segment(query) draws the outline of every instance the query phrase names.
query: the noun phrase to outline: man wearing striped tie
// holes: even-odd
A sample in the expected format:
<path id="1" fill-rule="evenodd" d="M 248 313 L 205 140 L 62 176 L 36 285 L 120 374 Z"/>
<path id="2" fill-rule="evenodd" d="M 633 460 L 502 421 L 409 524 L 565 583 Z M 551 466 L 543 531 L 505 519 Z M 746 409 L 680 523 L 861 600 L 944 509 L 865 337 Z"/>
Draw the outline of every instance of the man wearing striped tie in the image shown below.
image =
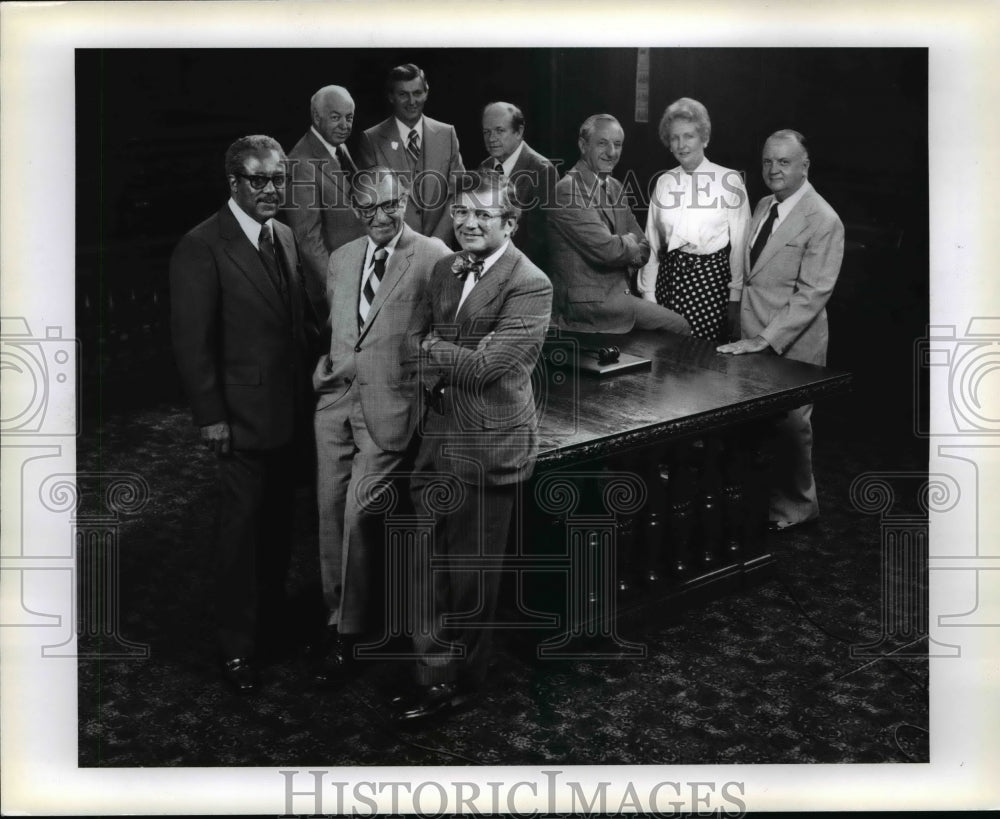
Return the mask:
<path id="1" fill-rule="evenodd" d="M 313 678 L 320 683 L 336 682 L 349 667 L 351 642 L 373 626 L 371 607 L 375 580 L 371 575 L 372 559 L 381 541 L 380 521 L 371 512 L 389 476 L 401 463 L 416 425 L 417 380 L 401 368 L 400 355 L 404 333 L 436 262 L 450 251 L 439 239 L 421 236 L 404 223 L 409 197 L 402 175 L 384 166 L 358 172 L 354 180 L 352 200 L 355 213 L 364 225 L 367 234 L 332 252 L 326 280 L 331 336 L 330 352 L 319 360 L 312 382 L 318 396 L 314 419 L 318 466 L 319 545 L 322 585 L 327 611 L 326 632 L 310 653 Z"/>
<path id="2" fill-rule="evenodd" d="M 451 220 L 448 216 L 447 207 L 455 191 L 455 174 L 465 171 L 454 126 L 433 119 L 422 114 L 430 90 L 424 72 L 413 63 L 392 68 L 387 78 L 386 91 L 393 113 L 390 117 L 362 133 L 358 151 L 361 167 L 383 165 L 404 173 L 411 182 L 411 195 L 405 221 L 414 230 L 427 236 L 435 236 L 448 243 L 454 242 Z"/>

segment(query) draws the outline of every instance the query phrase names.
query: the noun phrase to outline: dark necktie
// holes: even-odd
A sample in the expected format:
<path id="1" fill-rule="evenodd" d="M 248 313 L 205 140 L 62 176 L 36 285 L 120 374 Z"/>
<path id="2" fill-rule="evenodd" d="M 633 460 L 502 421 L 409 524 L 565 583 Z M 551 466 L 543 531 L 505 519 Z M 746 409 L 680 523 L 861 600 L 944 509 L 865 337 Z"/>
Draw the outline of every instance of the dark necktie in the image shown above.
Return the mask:
<path id="1" fill-rule="evenodd" d="M 778 204 L 776 201 L 772 206 L 768 216 L 762 225 L 751 248 L 750 255 L 750 268 L 752 269 L 767 243 L 772 231 L 774 223 L 778 214 Z"/>
<path id="2" fill-rule="evenodd" d="M 411 129 L 408 135 L 407 147 L 406 148 L 411 160 L 415 163 L 419 163 L 421 151 L 420 148 L 420 137 L 415 129 Z"/>
<path id="3" fill-rule="evenodd" d="M 367 317 L 384 273 L 388 251 L 383 247 L 378 247 L 373 256 L 374 263 L 370 274 L 364 284 L 359 303 L 359 326 L 363 325 Z"/>
<path id="4" fill-rule="evenodd" d="M 287 304 L 288 296 L 287 283 L 274 246 L 270 224 L 265 223 L 261 227 L 258 243 L 259 247 L 259 254 L 270 278 L 276 290 Z"/>
<path id="5" fill-rule="evenodd" d="M 504 175 L 503 164 L 497 159 L 494 166 L 494 172 L 502 176 Z"/>
<path id="6" fill-rule="evenodd" d="M 342 144 L 336 147 L 335 152 L 342 171 L 346 173 L 350 176 L 356 173 L 356 167 Z"/>

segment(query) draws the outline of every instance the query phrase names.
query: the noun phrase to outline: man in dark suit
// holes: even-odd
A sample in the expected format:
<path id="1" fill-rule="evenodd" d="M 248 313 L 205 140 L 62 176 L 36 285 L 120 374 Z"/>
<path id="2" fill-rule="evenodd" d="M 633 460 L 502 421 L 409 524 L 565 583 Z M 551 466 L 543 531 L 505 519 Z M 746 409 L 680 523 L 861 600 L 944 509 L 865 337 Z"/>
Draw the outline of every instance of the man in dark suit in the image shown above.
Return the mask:
<path id="1" fill-rule="evenodd" d="M 525 123 L 523 114 L 518 107 L 506 102 L 493 102 L 484 107 L 482 118 L 482 129 L 485 145 L 489 155 L 479 166 L 480 171 L 492 171 L 504 177 L 514 186 L 516 204 L 522 213 L 512 240 L 542 271 L 548 272 L 546 224 L 546 213 L 555 203 L 555 185 L 560 176 L 552 162 L 530 147 L 524 140 Z"/>
<path id="2" fill-rule="evenodd" d="M 355 108 L 353 98 L 345 88 L 333 85 L 319 89 L 311 99 L 311 127 L 290 151 L 291 185 L 285 205 L 287 218 L 294 231 L 302 257 L 310 299 L 318 317 L 323 320 L 326 314 L 325 290 L 329 256 L 337 248 L 365 234 L 365 228 L 351 207 L 351 175 L 357 169 L 344 143 L 352 132 Z"/>
<path id="3" fill-rule="evenodd" d="M 616 119 L 606 113 L 590 116 L 580 127 L 578 142 L 581 158 L 556 185 L 556 206 L 548 212 L 550 271 L 555 290 L 554 308 L 562 328 L 576 332 L 627 333 L 634 328 L 664 330 L 684 334 L 690 334 L 689 323 L 678 313 L 632 294 L 631 275 L 648 260 L 650 251 L 645 235 L 623 197 L 623 185 L 611 175 L 620 158 L 624 139 L 624 131 Z"/>
<path id="4" fill-rule="evenodd" d="M 408 194 L 399 174 L 386 167 L 360 171 L 354 179 L 354 209 L 368 233 L 331 253 L 327 283 L 332 343 L 317 365 L 312 384 L 319 395 L 314 418 L 318 464 L 319 545 L 323 591 L 328 610 L 326 650 L 312 670 L 317 682 L 334 682 L 349 664 L 352 638 L 370 628 L 373 584 L 371 566 L 380 543 L 380 520 L 371 511 L 386 480 L 403 459 L 416 425 L 418 383 L 412 370 L 405 374 L 401 363 L 404 335 L 429 279 L 434 263 L 450 252 L 441 240 L 420 235 L 404 223 Z"/>
<path id="5" fill-rule="evenodd" d="M 494 617 L 499 585 L 499 572 L 519 483 L 531 475 L 537 453 L 537 419 L 531 378 L 550 319 L 552 288 L 547 276 L 509 241 L 518 217 L 510 186 L 488 174 L 475 189 L 460 193 L 451 211 L 462 253 L 445 257 L 435 267 L 423 302 L 408 331 L 410 354 L 419 359 L 422 378 L 435 402 L 426 417 L 411 490 L 419 518 L 434 521 L 435 541 L 417 554 L 412 593 L 415 626 L 416 686 L 393 701 L 394 717 L 402 725 L 447 712 L 472 698 L 486 676 L 491 631 L 476 624 Z M 439 480 L 458 481 L 456 508 L 444 511 L 439 504 Z M 464 570 L 455 564 L 471 555 L 492 562 L 492 571 Z M 476 612 L 463 626 L 443 626 L 443 617 Z M 451 567 L 430 572 L 430 553 L 453 560 Z"/>
<path id="6" fill-rule="evenodd" d="M 762 158 L 763 179 L 772 193 L 759 201 L 751 221 L 745 259 L 746 274 L 741 299 L 741 340 L 716 348 L 722 353 L 739 354 L 772 351 L 789 359 L 825 365 L 829 334 L 826 307 L 838 278 L 844 251 L 844 228 L 834 209 L 819 195 L 808 180 L 809 156 L 804 136 L 794 130 L 778 130 L 765 141 Z M 812 428 L 812 404 L 790 411 L 778 427 L 775 442 L 769 516 L 772 530 L 778 531 L 818 519 L 819 509 L 811 462 Z"/>
<path id="7" fill-rule="evenodd" d="M 423 114 L 429 88 L 424 72 L 414 64 L 405 64 L 392 69 L 387 77 L 386 90 L 393 114 L 389 118 L 365 131 L 360 139 L 359 152 L 362 167 L 381 165 L 405 173 L 409 182 L 411 200 L 407 209 L 406 222 L 412 229 L 427 236 L 434 236 L 449 244 L 454 241 L 451 223 L 447 216 L 447 206 L 455 189 L 454 178 L 457 173 L 465 171 L 454 126 L 433 119 Z"/>
<path id="8" fill-rule="evenodd" d="M 220 484 L 217 566 L 217 635 L 225 678 L 240 692 L 252 691 L 258 683 L 254 660 L 259 637 L 283 615 L 284 582 L 287 569 L 296 446 L 309 429 L 311 345 L 316 341 L 315 321 L 305 291 L 297 250 L 291 230 L 274 219 L 286 182 L 285 156 L 278 142 L 267 136 L 248 136 L 235 141 L 226 152 L 225 167 L 232 197 L 219 211 L 183 236 L 170 261 L 172 339 L 178 368 L 204 442 L 217 456 Z"/>

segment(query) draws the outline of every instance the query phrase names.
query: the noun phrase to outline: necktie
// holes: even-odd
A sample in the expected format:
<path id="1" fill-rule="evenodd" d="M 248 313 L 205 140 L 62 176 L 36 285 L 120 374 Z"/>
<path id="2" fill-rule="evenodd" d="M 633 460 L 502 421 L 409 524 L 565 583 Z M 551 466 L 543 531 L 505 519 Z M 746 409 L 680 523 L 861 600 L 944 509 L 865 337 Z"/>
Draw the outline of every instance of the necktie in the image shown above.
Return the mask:
<path id="1" fill-rule="evenodd" d="M 478 282 L 483 273 L 484 260 L 476 258 L 470 255 L 461 255 L 456 258 L 452 265 L 452 271 L 458 280 L 464 283 L 469 273 L 473 274 L 475 282 Z"/>
<path id="2" fill-rule="evenodd" d="M 270 278 L 276 290 L 286 302 L 288 298 L 287 285 L 273 242 L 271 224 L 265 223 L 261 227 L 258 243 L 259 247 L 259 254 Z"/>
<path id="3" fill-rule="evenodd" d="M 383 247 L 378 247 L 373 256 L 374 261 L 371 272 L 364 283 L 359 304 L 359 326 L 363 325 L 367 317 L 384 273 L 388 251 Z"/>
<path id="4" fill-rule="evenodd" d="M 773 226 L 778 214 L 778 204 L 776 201 L 771 208 L 768 217 L 762 225 L 751 248 L 750 255 L 750 268 L 752 269 L 767 243 L 772 231 Z"/>
<path id="5" fill-rule="evenodd" d="M 356 167 L 342 144 L 336 147 L 335 152 L 342 171 L 346 172 L 349 175 L 353 175 L 356 171 Z"/>
<path id="6" fill-rule="evenodd" d="M 496 160 L 494 166 L 494 172 L 501 176 L 504 174 L 503 165 L 499 160 Z"/>
<path id="7" fill-rule="evenodd" d="M 411 159 L 415 163 L 419 163 L 421 151 L 420 148 L 420 137 L 415 129 L 411 129 L 408 135 L 407 147 L 407 151 Z"/>

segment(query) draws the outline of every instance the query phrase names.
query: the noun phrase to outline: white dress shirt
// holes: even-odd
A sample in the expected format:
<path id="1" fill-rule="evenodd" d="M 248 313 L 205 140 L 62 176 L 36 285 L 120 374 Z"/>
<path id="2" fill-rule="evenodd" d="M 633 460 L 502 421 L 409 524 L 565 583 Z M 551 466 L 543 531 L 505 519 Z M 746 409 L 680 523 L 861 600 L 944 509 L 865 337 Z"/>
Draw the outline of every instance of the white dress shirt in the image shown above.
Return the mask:
<path id="1" fill-rule="evenodd" d="M 650 203 L 645 232 L 650 246 L 650 258 L 638 273 L 638 288 L 645 299 L 655 302 L 655 288 L 661 247 L 667 252 L 677 249 L 695 255 L 707 255 L 720 251 L 730 244 L 730 299 L 738 299 L 742 289 L 744 274 L 744 251 L 750 220 L 750 210 L 745 186 L 739 172 L 715 164 L 705 158 L 693 172 L 687 173 L 679 166 L 659 177 Z"/>
<path id="2" fill-rule="evenodd" d="M 229 207 L 241 228 L 255 249 L 260 250 L 259 243 L 260 235 L 262 224 L 245 212 L 236 202 L 232 197 L 228 202 Z M 268 224 L 271 230 L 272 236 L 274 236 L 273 219 L 268 219 L 264 224 Z"/>
<path id="3" fill-rule="evenodd" d="M 485 276 L 492 265 L 501 257 L 508 247 L 510 239 L 507 239 L 500 248 L 484 260 L 483 269 L 480 275 L 480 280 Z M 466 299 L 478 282 L 472 274 L 466 276 L 461 296 L 456 309 L 456 317 Z"/>
<path id="4" fill-rule="evenodd" d="M 502 161 L 502 172 L 505 177 L 510 177 L 521 153 L 524 146 L 523 139 L 507 159 Z M 496 158 L 492 158 L 492 165 L 495 169 Z"/>
<path id="5" fill-rule="evenodd" d="M 394 118 L 404 148 L 408 145 L 409 135 L 411 130 L 416 130 L 419 140 L 419 145 L 422 151 L 424 142 L 423 129 L 423 117 L 422 114 L 420 118 L 412 127 L 407 125 L 397 118 Z"/>
<path id="6" fill-rule="evenodd" d="M 312 132 L 326 149 L 332 157 L 340 163 L 341 157 L 338 155 L 338 146 L 334 146 L 324 139 L 324 138 L 314 126 L 311 127 Z M 345 155 L 350 156 L 345 145 L 341 144 L 339 148 L 343 151 Z"/>

